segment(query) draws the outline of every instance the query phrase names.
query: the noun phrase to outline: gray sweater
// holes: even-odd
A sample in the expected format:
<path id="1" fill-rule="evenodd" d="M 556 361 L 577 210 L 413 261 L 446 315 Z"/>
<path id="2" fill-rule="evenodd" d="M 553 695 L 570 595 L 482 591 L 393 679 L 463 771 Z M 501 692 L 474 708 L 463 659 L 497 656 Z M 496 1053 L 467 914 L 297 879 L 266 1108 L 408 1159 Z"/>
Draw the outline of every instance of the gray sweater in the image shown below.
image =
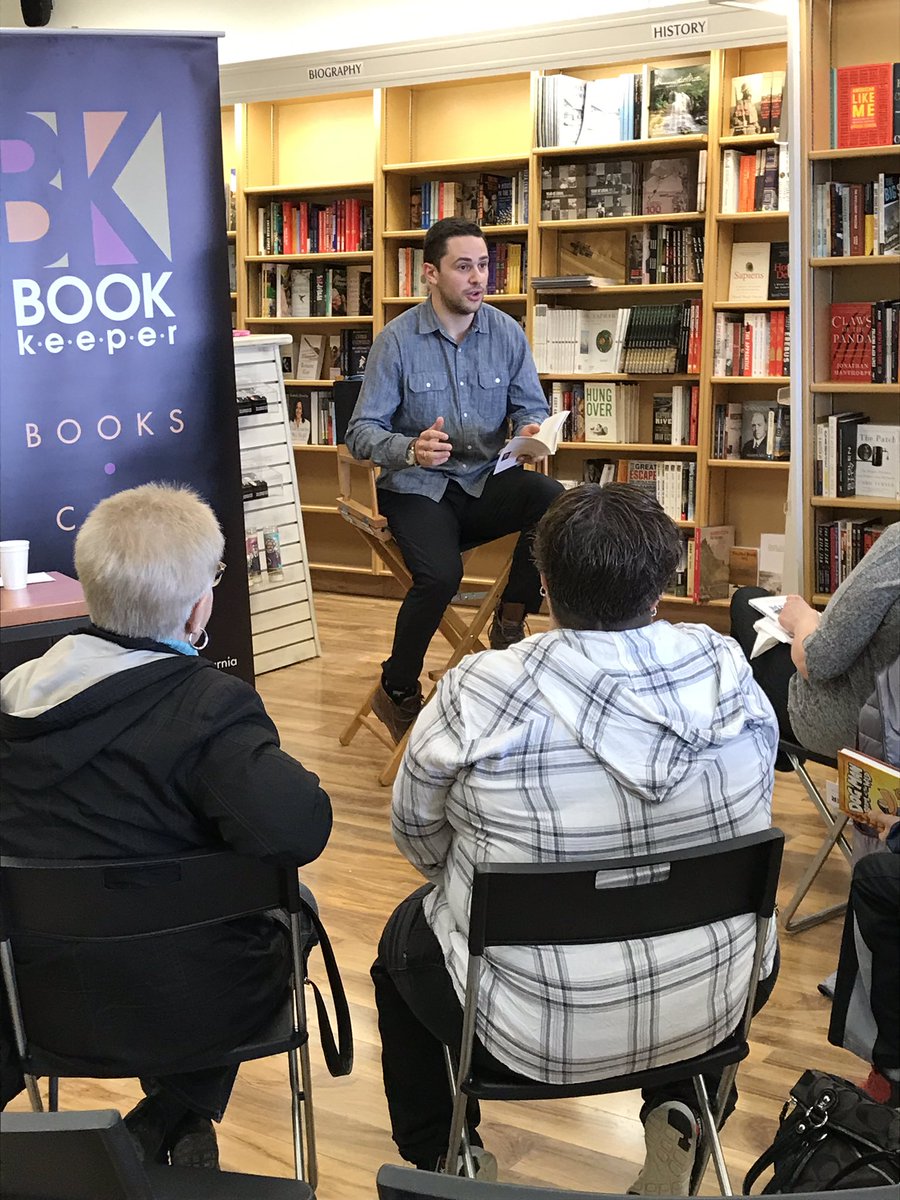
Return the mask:
<path id="1" fill-rule="evenodd" d="M 832 597 L 823 614 L 818 628 L 804 642 L 808 680 L 797 673 L 791 678 L 788 707 L 791 724 L 800 742 L 811 750 L 834 757 L 841 747 L 855 747 L 859 712 L 873 690 L 876 673 L 900 655 L 900 522 L 890 525 Z"/>

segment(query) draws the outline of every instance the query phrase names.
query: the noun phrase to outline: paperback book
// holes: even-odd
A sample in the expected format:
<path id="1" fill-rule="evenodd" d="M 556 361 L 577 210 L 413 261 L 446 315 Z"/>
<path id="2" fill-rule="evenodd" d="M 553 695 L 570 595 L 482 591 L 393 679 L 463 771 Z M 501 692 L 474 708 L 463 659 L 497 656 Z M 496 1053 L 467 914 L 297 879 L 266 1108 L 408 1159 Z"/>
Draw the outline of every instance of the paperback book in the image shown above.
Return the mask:
<path id="1" fill-rule="evenodd" d="M 709 91 L 709 64 L 691 66 L 650 69 L 647 103 L 647 134 L 651 138 L 706 134 L 708 130 Z"/>
<path id="2" fill-rule="evenodd" d="M 865 820 L 873 814 L 896 815 L 900 809 L 900 769 L 855 750 L 841 749 L 838 754 L 838 802 L 841 810 L 855 819 Z"/>

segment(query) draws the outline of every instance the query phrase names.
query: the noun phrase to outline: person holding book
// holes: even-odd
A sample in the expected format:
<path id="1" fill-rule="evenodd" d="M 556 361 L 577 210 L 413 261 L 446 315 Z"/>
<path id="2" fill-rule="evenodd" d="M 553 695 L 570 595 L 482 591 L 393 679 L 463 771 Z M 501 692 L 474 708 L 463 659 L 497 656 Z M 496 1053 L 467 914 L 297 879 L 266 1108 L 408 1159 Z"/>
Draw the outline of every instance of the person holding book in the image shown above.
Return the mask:
<path id="1" fill-rule="evenodd" d="M 149 483 L 102 499 L 85 520 L 75 540 L 75 563 L 90 613 L 90 623 L 4 676 L 0 689 L 3 779 L 0 825 L 5 854 L 24 858 L 132 860 L 226 850 L 288 865 L 304 865 L 321 855 L 332 828 L 331 804 L 317 777 L 279 748 L 279 736 L 255 689 L 197 654 L 208 642 L 205 630 L 222 570 L 223 537 L 213 510 L 188 488 Z M 26 1013 L 27 1030 L 37 1045 L 66 1058 L 143 1063 L 145 1098 L 124 1119 L 143 1158 L 180 1166 L 216 1167 L 219 1155 L 212 1120 L 221 1120 L 237 1073 L 237 1066 L 192 1068 L 253 1038 L 279 1010 L 287 995 L 291 959 L 288 922 L 274 913 L 243 917 L 221 925 L 109 943 L 18 937 L 15 946 L 19 983 L 29 995 L 58 997 L 50 1017 L 40 1003 Z M 0 1106 L 23 1085 L 11 1052 L 8 1009 L 0 1004 L 0 1057 L 3 1067 Z"/>
<path id="2" fill-rule="evenodd" d="M 412 730 L 393 790 L 392 825 L 396 845 L 429 882 L 401 903 L 386 925 L 372 970 L 381 1037 L 384 1080 L 395 1142 L 406 1161 L 433 1170 L 447 1146 L 451 1108 L 441 1044 L 459 1045 L 467 960 L 465 940 L 474 862 L 551 862 L 593 858 L 616 859 L 719 842 L 769 827 L 777 730 L 775 715 L 735 644 L 704 625 L 656 621 L 657 604 L 682 554 L 679 531 L 654 497 L 628 484 L 581 485 L 559 496 L 539 524 L 533 548 L 551 613 L 552 628 L 503 651 L 472 655 L 445 674 Z M 679 1061 L 710 1049 L 737 1024 L 754 943 L 745 922 L 731 921 L 652 940 L 638 955 L 620 945 L 509 949 L 486 956 L 484 985 L 490 1000 L 478 1014 L 476 1058 L 548 1083 L 576 1083 Z M 687 1195 L 695 1160 L 698 1124 L 690 1079 L 643 1093 L 647 1160 L 632 1190 L 639 1194 Z M 774 924 L 769 933 L 760 982 L 759 1003 L 771 992 L 777 968 Z M 494 1170 L 493 1156 L 480 1149 L 481 1174 Z M 470 1115 L 475 1145 L 478 1119 L 474 1105 Z"/>
<path id="3" fill-rule="evenodd" d="M 431 226 L 424 240 L 424 270 L 430 297 L 390 322 L 374 341 L 358 401 L 346 435 L 347 448 L 358 459 L 370 459 L 382 468 L 378 483 L 379 503 L 414 581 L 398 613 L 393 645 L 371 708 L 399 743 L 423 704 L 419 680 L 425 652 L 462 578 L 461 547 L 477 545 L 515 532 L 519 534 L 508 582 L 490 630 L 490 646 L 501 649 L 523 638 L 525 615 L 540 608 L 539 579 L 530 555 L 533 530 L 562 485 L 546 476 L 518 469 L 492 474 L 509 426 L 513 435 L 535 435 L 549 412 L 527 340 L 518 322 L 492 305 L 483 305 L 488 273 L 488 249 L 479 225 L 448 217 Z"/>
<path id="4" fill-rule="evenodd" d="M 791 643 L 778 645 L 752 660 L 753 674 L 775 708 L 783 738 L 832 758 L 842 747 L 855 745 L 859 712 L 871 693 L 877 673 L 892 661 L 900 644 L 900 522 L 889 525 L 828 602 L 824 612 L 818 612 L 799 595 L 789 595 L 778 619 L 792 637 Z M 755 639 L 754 623 L 760 615 L 749 605 L 749 599 L 769 594 L 757 587 L 737 589 L 731 601 L 731 633 L 749 658 Z"/>

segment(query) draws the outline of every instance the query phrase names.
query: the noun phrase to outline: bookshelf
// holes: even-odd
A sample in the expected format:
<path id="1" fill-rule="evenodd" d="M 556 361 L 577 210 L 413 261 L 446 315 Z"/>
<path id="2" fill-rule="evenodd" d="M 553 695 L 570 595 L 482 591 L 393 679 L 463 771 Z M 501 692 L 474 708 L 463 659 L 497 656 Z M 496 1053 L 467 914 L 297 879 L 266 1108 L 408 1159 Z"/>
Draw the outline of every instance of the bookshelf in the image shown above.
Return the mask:
<path id="1" fill-rule="evenodd" d="M 742 460 L 723 462 L 713 458 L 713 406 L 723 397 L 760 402 L 789 381 L 781 377 L 733 378 L 714 376 L 712 336 L 716 314 L 749 309 L 766 313 L 784 313 L 788 303 L 768 300 L 753 306 L 728 301 L 730 250 L 735 241 L 787 241 L 788 212 L 720 212 L 722 155 L 729 149 L 770 148 L 775 135 L 732 137 L 728 129 L 731 82 L 736 75 L 785 69 L 786 47 L 774 44 L 668 55 L 659 59 L 553 68 L 588 80 L 611 77 L 649 65 L 684 66 L 706 63 L 710 69 L 710 113 L 708 133 L 567 147 L 536 145 L 539 70 L 242 105 L 238 250 L 240 310 L 253 333 L 324 333 L 362 327 L 376 335 L 386 323 L 422 300 L 401 288 L 401 252 L 408 283 L 413 251 L 420 250 L 426 232 L 417 222 L 412 199 L 427 183 L 461 188 L 475 177 L 505 174 L 528 180 L 529 215 L 514 211 L 512 224 L 483 225 L 489 248 L 516 246 L 530 276 L 570 273 L 560 269 L 570 237 L 624 247 L 629 236 L 652 224 L 702 232 L 705 244 L 703 281 L 636 285 L 624 281 L 608 288 L 537 294 L 524 279 L 517 289 L 485 298 L 520 321 L 533 337 L 535 303 L 590 310 L 698 301 L 704 335 L 698 369 L 668 374 L 542 372 L 542 381 L 635 383 L 638 390 L 638 440 L 632 443 L 596 444 L 564 441 L 549 468 L 558 478 L 579 477 L 586 457 L 690 462 L 696 473 L 695 515 L 681 526 L 688 533 L 701 524 L 734 524 L 737 545 L 757 545 L 760 533 L 782 532 L 787 484 L 786 463 Z M 560 221 L 541 220 L 541 168 L 567 162 L 625 159 L 647 162 L 666 156 L 696 159 L 706 152 L 706 201 L 701 210 L 679 213 Z M 294 447 L 313 582 L 320 588 L 396 596 L 396 586 L 336 512 L 336 461 L 332 447 Z M 371 251 L 274 254 L 260 251 L 257 235 L 260 210 L 274 202 L 327 201 L 350 195 L 372 202 L 374 235 Z M 372 265 L 372 317 L 273 317 L 259 312 L 259 271 L 270 262 L 313 269 L 362 262 Z M 653 443 L 653 395 L 675 384 L 699 388 L 696 445 L 662 445 Z M 466 591 L 493 578 L 503 546 L 480 548 L 467 562 Z M 332 380 L 316 376 L 285 380 L 289 400 L 302 388 L 329 389 Z M 688 597 L 671 597 L 681 620 L 695 609 Z M 714 615 L 701 605 L 696 615 L 712 620 Z"/>
<path id="2" fill-rule="evenodd" d="M 804 443 L 803 466 L 804 591 L 814 604 L 825 604 L 830 594 L 821 584 L 826 548 L 821 541 L 833 521 L 870 519 L 887 524 L 898 519 L 900 500 L 891 497 L 819 495 L 817 476 L 817 423 L 834 414 L 847 411 L 864 413 L 872 424 L 900 426 L 900 384 L 832 379 L 830 309 L 832 303 L 867 304 L 900 297 L 900 254 L 833 254 L 823 244 L 821 195 L 824 184 L 867 185 L 881 173 L 900 173 L 900 144 L 837 149 L 832 130 L 832 69 L 864 64 L 900 61 L 900 25 L 892 0 L 803 0 L 801 12 L 802 100 L 805 107 L 802 135 L 803 170 L 801 217 L 803 260 L 801 305 L 805 387 L 803 399 Z"/>
<path id="3" fill-rule="evenodd" d="M 226 200 L 226 235 L 228 243 L 232 328 L 242 328 L 242 313 L 240 287 L 240 275 L 237 258 L 238 244 L 238 221 L 241 208 L 239 193 L 240 175 L 240 106 L 228 105 L 221 108 L 221 126 L 223 169 L 223 188 Z"/>

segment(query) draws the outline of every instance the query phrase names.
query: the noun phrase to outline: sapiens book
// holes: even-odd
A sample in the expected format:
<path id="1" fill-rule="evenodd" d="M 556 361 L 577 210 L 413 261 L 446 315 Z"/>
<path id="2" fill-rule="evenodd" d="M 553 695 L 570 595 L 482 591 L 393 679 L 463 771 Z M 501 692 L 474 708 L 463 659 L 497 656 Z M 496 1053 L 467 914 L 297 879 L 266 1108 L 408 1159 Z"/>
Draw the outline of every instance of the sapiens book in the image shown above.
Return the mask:
<path id="1" fill-rule="evenodd" d="M 699 64 L 694 66 L 650 68 L 647 102 L 647 130 L 649 138 L 657 138 L 705 134 L 708 130 L 709 90 L 709 64 Z"/>
<path id="2" fill-rule="evenodd" d="M 893 94 L 893 63 L 887 62 L 840 67 L 836 71 L 836 114 L 837 148 L 857 148 L 892 144 L 894 136 Z"/>
<path id="3" fill-rule="evenodd" d="M 865 819 L 876 813 L 895 816 L 900 808 L 900 769 L 855 750 L 845 749 L 838 751 L 838 802 L 841 810 L 852 817 Z"/>
<path id="4" fill-rule="evenodd" d="M 830 307 L 831 378 L 835 380 L 872 382 L 872 306 L 867 303 L 832 303 Z"/>
<path id="5" fill-rule="evenodd" d="M 732 248 L 728 298 L 730 302 L 751 302 L 768 299 L 770 268 L 771 242 L 734 242 Z"/>
<path id="6" fill-rule="evenodd" d="M 501 450 L 493 473 L 498 474 L 519 464 L 519 459 L 524 456 L 534 459 L 540 459 L 554 454 L 559 443 L 562 429 L 570 414 L 567 410 L 563 410 L 546 418 L 541 424 L 537 433 L 530 436 L 517 435 L 510 439 Z"/>

